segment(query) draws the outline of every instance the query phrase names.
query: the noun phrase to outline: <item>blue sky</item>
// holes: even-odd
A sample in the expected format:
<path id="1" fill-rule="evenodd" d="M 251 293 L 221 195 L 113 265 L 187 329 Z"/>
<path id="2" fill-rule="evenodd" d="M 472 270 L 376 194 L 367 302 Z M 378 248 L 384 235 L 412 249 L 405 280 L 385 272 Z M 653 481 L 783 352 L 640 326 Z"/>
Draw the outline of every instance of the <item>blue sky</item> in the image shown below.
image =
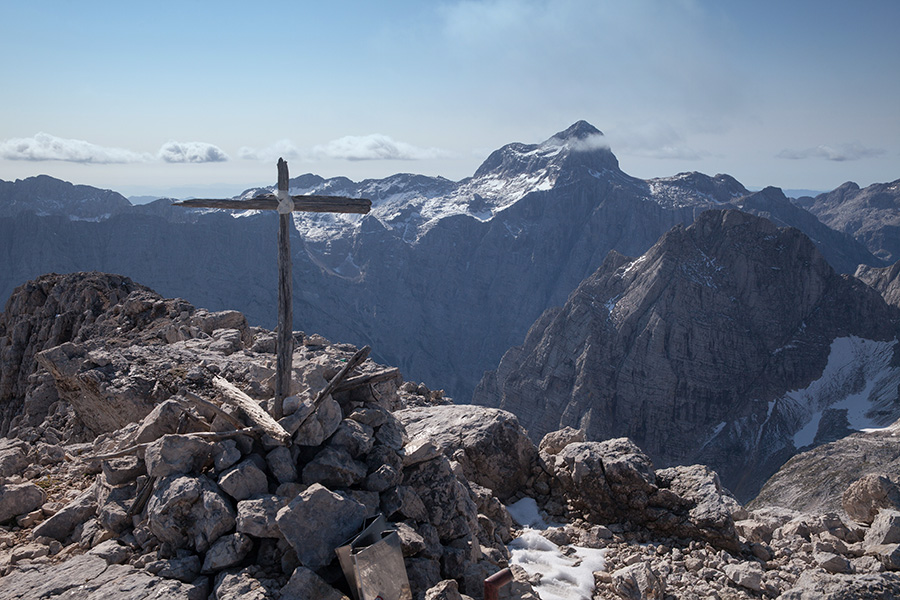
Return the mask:
<path id="1" fill-rule="evenodd" d="M 33 0 L 0 4 L 0 179 L 9 180 L 42 174 L 130 194 L 233 195 L 250 186 L 275 183 L 274 159 L 284 155 L 294 176 L 307 172 L 360 179 L 408 171 L 457 179 L 471 175 L 490 151 L 510 142 L 538 143 L 582 118 L 603 130 L 624 171 L 644 179 L 691 170 L 731 174 L 747 185 L 826 190 L 852 179 L 861 185 L 900 179 L 900 2 L 633 0 L 536 0 L 332 2 L 52 2 Z"/>

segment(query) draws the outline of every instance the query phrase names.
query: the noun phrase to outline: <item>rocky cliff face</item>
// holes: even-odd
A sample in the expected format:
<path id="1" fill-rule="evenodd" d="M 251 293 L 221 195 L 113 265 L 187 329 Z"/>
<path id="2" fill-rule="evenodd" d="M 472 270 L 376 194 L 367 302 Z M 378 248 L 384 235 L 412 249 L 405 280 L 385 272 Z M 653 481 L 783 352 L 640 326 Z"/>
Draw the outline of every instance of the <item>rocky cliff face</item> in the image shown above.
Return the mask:
<path id="1" fill-rule="evenodd" d="M 316 330 L 332 338 L 372 345 L 381 361 L 400 366 L 409 376 L 443 387 L 458 400 L 467 401 L 484 371 L 495 367 L 506 350 L 521 342 L 530 325 L 549 307 L 562 304 L 575 287 L 600 266 L 610 250 L 637 257 L 674 225 L 690 223 L 707 208 L 739 206 L 809 233 L 838 271 L 852 272 L 859 263 L 882 264 L 848 235 L 830 231 L 771 188 L 752 195 L 731 176 L 690 173 L 644 181 L 623 173 L 599 130 L 582 121 L 538 144 L 510 144 L 493 152 L 472 177 L 459 181 L 405 174 L 359 182 L 305 175 L 291 179 L 291 192 L 363 196 L 374 201 L 370 215 L 295 214 L 296 235 L 293 239 L 295 329 Z M 167 296 L 180 296 L 212 310 L 240 309 L 254 325 L 275 326 L 275 217 L 271 214 L 189 211 L 159 202 L 127 210 L 97 222 L 72 221 L 63 215 L 0 217 L 0 298 L 22 283 L 43 273 L 91 270 L 120 273 L 144 282 Z"/>
<path id="2" fill-rule="evenodd" d="M 0 216 L 14 216 L 20 213 L 28 212 L 43 216 L 56 215 L 78 220 L 97 221 L 129 209 L 133 206 L 124 196 L 111 190 L 103 190 L 84 185 L 75 185 L 44 175 L 11 182 L 0 180 Z"/>
<path id="3" fill-rule="evenodd" d="M 895 360 L 898 314 L 873 290 L 854 279 L 836 274 L 806 236 L 794 229 L 779 229 L 766 220 L 733 210 L 704 212 L 690 227 L 676 227 L 638 259 L 611 252 L 601 268 L 579 286 L 562 308 L 548 310 L 531 328 L 524 344 L 507 352 L 496 371 L 486 374 L 475 394 L 475 402 L 515 412 L 534 440 L 564 425 L 584 429 L 589 439 L 629 436 L 660 465 L 700 462 L 714 467 L 739 497 L 752 497 L 766 478 L 800 447 L 825 441 L 843 428 L 889 423 L 898 415 L 896 403 L 900 373 Z M 838 426 L 824 409 L 838 408 Z"/>
<path id="4" fill-rule="evenodd" d="M 812 198 L 807 197 L 798 200 L 798 204 L 817 216 L 822 222 L 834 229 L 851 235 L 862 242 L 878 257 L 888 262 L 896 262 L 900 256 L 900 179 L 889 183 L 877 183 L 861 189 L 858 185 L 852 182 L 846 183 L 832 191 Z"/>
<path id="5" fill-rule="evenodd" d="M 860 265 L 855 274 L 856 277 L 880 292 L 887 302 L 894 306 L 900 307 L 900 260 L 890 267 L 876 268 Z"/>

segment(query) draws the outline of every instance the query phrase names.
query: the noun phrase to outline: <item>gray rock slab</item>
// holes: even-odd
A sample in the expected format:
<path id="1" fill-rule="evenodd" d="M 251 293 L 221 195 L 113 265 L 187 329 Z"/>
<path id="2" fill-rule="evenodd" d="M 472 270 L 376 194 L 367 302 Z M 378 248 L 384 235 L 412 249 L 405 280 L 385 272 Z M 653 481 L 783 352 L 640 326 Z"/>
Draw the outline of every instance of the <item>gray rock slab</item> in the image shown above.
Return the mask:
<path id="1" fill-rule="evenodd" d="M 305 600 L 309 599 L 324 600 L 349 600 L 346 596 L 331 586 L 314 572 L 306 567 L 300 566 L 295 569 L 289 581 L 281 590 L 281 600 Z"/>
<path id="2" fill-rule="evenodd" d="M 145 450 L 145 461 L 148 475 L 152 477 L 166 477 L 173 474 L 199 472 L 212 461 L 213 447 L 209 443 L 194 437 L 169 434 L 165 435 L 151 443 Z"/>
<path id="3" fill-rule="evenodd" d="M 501 500 L 505 500 L 522 488 L 530 475 L 537 456 L 537 450 L 513 414 L 502 410 L 468 405 L 444 405 L 424 408 L 411 408 L 395 413 L 405 428 L 410 439 L 425 433 L 447 457 L 460 462 L 466 478 L 492 490 Z"/>
<path id="4" fill-rule="evenodd" d="M 95 485 L 92 485 L 54 515 L 41 523 L 31 532 L 34 538 L 45 536 L 62 542 L 80 525 L 95 515 L 98 507 L 97 502 L 97 493 Z"/>
<path id="5" fill-rule="evenodd" d="M 236 531 L 260 538 L 281 538 L 282 534 L 276 521 L 277 513 L 288 504 L 288 499 L 277 495 L 268 495 L 255 498 L 239 501 L 237 507 Z"/>
<path id="6" fill-rule="evenodd" d="M 315 458 L 304 467 L 302 473 L 302 482 L 306 484 L 319 483 L 331 489 L 349 488 L 363 481 L 367 473 L 367 466 L 353 458 L 348 451 L 341 447 L 334 447 L 328 446 L 318 453 Z"/>
<path id="7" fill-rule="evenodd" d="M 253 460 L 247 459 L 224 471 L 220 476 L 218 481 L 221 488 L 234 499 L 240 501 L 259 494 L 266 494 L 268 490 L 268 481 L 265 473 Z"/>
<path id="8" fill-rule="evenodd" d="M 335 557 L 335 549 L 360 529 L 366 514 L 366 509 L 362 504 L 333 492 L 319 484 L 313 484 L 278 512 L 277 523 L 283 535 L 294 549 L 302 565 L 314 570 L 329 564 Z"/>
<path id="9" fill-rule="evenodd" d="M 869 530 L 865 535 L 864 544 L 867 546 L 900 543 L 900 511 L 889 509 L 881 509 L 878 512 Z"/>
<path id="10" fill-rule="evenodd" d="M 247 535 L 239 532 L 221 537 L 210 547 L 205 556 L 201 570 L 202 574 L 208 574 L 226 569 L 237 565 L 246 557 L 253 545 L 251 538 Z"/>
<path id="11" fill-rule="evenodd" d="M 205 585 L 186 584 L 176 580 L 161 578 L 143 570 L 135 569 L 126 565 L 110 565 L 101 557 L 85 553 L 58 564 L 34 564 L 18 567 L 15 571 L 0 579 L 0 598 L 22 600 L 199 600 L 205 599 L 208 592 Z"/>
<path id="12" fill-rule="evenodd" d="M 0 485 L 0 522 L 4 522 L 14 517 L 26 514 L 40 508 L 46 500 L 46 494 L 43 489 L 32 483 L 25 483 Z"/>

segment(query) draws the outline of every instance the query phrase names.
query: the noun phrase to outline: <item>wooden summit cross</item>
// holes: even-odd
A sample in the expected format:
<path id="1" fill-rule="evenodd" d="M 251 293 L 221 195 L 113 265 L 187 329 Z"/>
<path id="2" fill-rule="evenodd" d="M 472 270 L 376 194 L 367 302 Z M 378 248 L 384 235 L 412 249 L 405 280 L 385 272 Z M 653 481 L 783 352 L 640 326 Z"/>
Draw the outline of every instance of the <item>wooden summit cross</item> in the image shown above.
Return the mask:
<path id="1" fill-rule="evenodd" d="M 287 163 L 281 157 L 278 161 L 278 182 L 276 194 L 268 194 L 245 200 L 223 199 L 194 199 L 177 202 L 173 205 L 195 208 L 209 208 L 243 210 L 275 210 L 279 213 L 278 248 L 278 316 L 276 346 L 277 353 L 275 399 L 272 416 L 277 420 L 283 417 L 283 400 L 290 392 L 290 383 L 293 347 L 292 331 L 293 327 L 292 304 L 292 269 L 289 234 L 291 225 L 291 211 L 368 214 L 371 207 L 371 200 L 332 196 L 306 195 L 290 196 L 289 191 L 289 176 Z"/>

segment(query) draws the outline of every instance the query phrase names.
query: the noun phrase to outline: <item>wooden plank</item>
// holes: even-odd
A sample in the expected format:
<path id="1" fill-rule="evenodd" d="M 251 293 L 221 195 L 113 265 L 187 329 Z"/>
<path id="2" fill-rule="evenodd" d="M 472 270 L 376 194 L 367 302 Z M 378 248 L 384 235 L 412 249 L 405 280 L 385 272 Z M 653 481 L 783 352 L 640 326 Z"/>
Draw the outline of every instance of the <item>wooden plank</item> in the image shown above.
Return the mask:
<path id="1" fill-rule="evenodd" d="M 361 375 L 350 377 L 335 387 L 335 392 L 342 392 L 349 391 L 367 385 L 371 385 L 383 382 L 392 379 L 401 377 L 401 373 L 399 368 L 388 369 L 369 374 Z"/>
<path id="2" fill-rule="evenodd" d="M 371 210 L 371 200 L 366 199 L 331 196 L 307 195 L 292 196 L 295 206 L 294 211 L 332 213 L 347 213 L 366 214 Z M 172 205 L 193 208 L 211 208 L 241 210 L 276 210 L 279 201 L 273 194 L 268 194 L 247 200 L 223 199 L 190 199 L 176 202 Z"/>
<path id="3" fill-rule="evenodd" d="M 260 407 L 258 403 L 228 381 L 221 377 L 215 377 L 212 384 L 230 401 L 234 403 L 254 425 L 279 443 L 285 445 L 289 444 L 290 436 L 276 420 Z"/>
<path id="4" fill-rule="evenodd" d="M 276 337 L 276 369 L 275 396 L 272 416 L 277 420 L 283 418 L 283 401 L 290 393 L 293 346 L 292 283 L 292 261 L 290 247 L 291 214 L 279 214 L 278 245 L 278 317 Z M 282 159 L 278 160 L 278 190 L 287 192 L 289 184 L 288 164 Z"/>

